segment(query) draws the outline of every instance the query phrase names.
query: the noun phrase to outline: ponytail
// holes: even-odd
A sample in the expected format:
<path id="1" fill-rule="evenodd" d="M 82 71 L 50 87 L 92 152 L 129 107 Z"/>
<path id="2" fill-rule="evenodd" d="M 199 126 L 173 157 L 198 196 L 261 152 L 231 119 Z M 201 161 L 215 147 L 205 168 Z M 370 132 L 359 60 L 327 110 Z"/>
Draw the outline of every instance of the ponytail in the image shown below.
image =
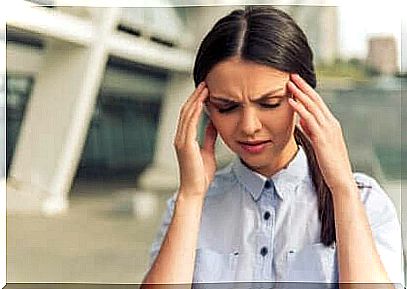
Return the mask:
<path id="1" fill-rule="evenodd" d="M 336 236 L 334 214 L 334 209 L 333 205 L 332 194 L 329 188 L 324 180 L 316 158 L 314 150 L 310 141 L 304 133 L 296 126 L 294 130 L 294 136 L 297 143 L 302 146 L 307 157 L 308 161 L 309 168 L 312 180 L 318 199 L 318 215 L 321 222 L 321 226 L 320 239 L 325 246 L 329 246 L 336 241 Z"/>

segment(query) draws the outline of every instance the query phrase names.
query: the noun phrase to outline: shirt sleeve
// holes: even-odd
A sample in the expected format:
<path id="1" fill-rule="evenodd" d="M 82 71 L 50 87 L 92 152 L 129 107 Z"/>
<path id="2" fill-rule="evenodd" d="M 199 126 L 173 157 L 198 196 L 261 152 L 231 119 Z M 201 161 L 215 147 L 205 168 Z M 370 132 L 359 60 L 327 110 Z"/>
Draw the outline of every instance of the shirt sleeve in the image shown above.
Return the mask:
<path id="1" fill-rule="evenodd" d="M 162 243 L 163 242 L 167 232 L 169 226 L 171 222 L 174 210 L 176 198 L 177 193 L 176 193 L 166 201 L 166 211 L 164 215 L 160 226 L 158 231 L 152 244 L 149 255 L 149 261 L 148 270 L 150 270 L 160 250 Z"/>
<path id="2" fill-rule="evenodd" d="M 360 187 L 362 202 L 364 203 L 374 239 L 380 257 L 386 271 L 390 279 L 393 284 L 400 284 L 405 287 L 404 272 L 404 260 L 401 228 L 395 207 L 389 196 L 382 188 L 374 178 L 361 173 L 355 173 L 354 176 L 356 181 Z"/>

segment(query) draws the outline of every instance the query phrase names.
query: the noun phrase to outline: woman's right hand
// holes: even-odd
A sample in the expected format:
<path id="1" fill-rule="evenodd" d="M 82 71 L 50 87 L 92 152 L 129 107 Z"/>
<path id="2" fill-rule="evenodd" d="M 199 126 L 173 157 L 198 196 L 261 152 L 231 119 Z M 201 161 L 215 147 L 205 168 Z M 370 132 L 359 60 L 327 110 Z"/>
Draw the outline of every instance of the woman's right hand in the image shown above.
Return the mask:
<path id="1" fill-rule="evenodd" d="M 215 146 L 217 131 L 210 120 L 207 126 L 205 132 L 203 147 L 200 148 L 197 138 L 199 119 L 203 109 L 204 101 L 208 96 L 208 89 L 203 81 L 183 105 L 180 112 L 174 144 L 176 151 L 180 172 L 180 186 L 179 191 L 185 196 L 198 196 L 203 197 L 208 189 L 210 184 L 213 180 L 216 169 L 215 150 Z"/>

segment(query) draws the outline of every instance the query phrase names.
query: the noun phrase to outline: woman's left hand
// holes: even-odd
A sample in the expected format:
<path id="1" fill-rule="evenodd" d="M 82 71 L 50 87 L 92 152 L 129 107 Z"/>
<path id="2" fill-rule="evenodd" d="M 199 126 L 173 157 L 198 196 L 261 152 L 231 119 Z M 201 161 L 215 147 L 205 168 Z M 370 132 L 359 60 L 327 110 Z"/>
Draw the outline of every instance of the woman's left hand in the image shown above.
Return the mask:
<path id="1" fill-rule="evenodd" d="M 350 162 L 340 123 L 334 116 L 317 92 L 297 74 L 290 74 L 290 80 L 287 85 L 289 90 L 293 93 L 293 98 L 289 98 L 289 103 L 300 116 L 300 125 L 312 143 L 320 169 L 326 183 L 333 193 L 339 188 L 347 187 L 355 185 Z"/>

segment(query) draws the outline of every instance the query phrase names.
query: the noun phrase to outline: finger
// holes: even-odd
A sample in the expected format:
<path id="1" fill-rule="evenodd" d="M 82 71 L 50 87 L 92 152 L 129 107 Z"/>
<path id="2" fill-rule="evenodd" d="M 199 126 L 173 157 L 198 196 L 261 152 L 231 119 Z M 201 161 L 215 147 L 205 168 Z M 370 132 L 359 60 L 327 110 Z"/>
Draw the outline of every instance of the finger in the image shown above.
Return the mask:
<path id="1" fill-rule="evenodd" d="M 204 150 L 210 153 L 214 153 L 215 149 L 215 145 L 217 136 L 217 131 L 215 127 L 212 122 L 213 121 L 209 121 L 206 127 L 205 132 L 204 140 L 203 145 L 203 150 Z"/>
<path id="2" fill-rule="evenodd" d="M 191 106 L 191 112 L 185 120 L 186 125 L 185 126 L 185 141 L 188 142 L 196 141 L 197 137 L 197 133 L 200 115 L 202 114 L 203 108 L 203 103 L 202 99 L 204 99 L 208 94 L 209 93 L 207 89 L 204 89 L 201 94 L 199 98 L 195 103 L 194 101 L 194 106 Z"/>
<path id="3" fill-rule="evenodd" d="M 187 126 L 191 125 L 191 120 L 196 118 L 197 123 L 202 110 L 199 108 L 203 108 L 203 103 L 205 98 L 207 98 L 209 93 L 207 88 L 205 86 L 199 93 L 194 100 L 189 103 L 185 110 L 183 117 L 183 122 L 185 125 L 185 129 L 188 130 Z M 197 109 L 199 109 L 199 112 L 197 112 Z"/>
<path id="4" fill-rule="evenodd" d="M 294 82 L 296 86 L 313 100 L 318 106 L 326 117 L 330 117 L 331 113 L 329 109 L 323 100 L 317 92 L 302 78 L 297 74 L 290 74 L 290 79 Z"/>
<path id="5" fill-rule="evenodd" d="M 320 125 L 322 125 L 325 120 L 325 117 L 318 106 L 317 106 L 313 100 L 304 93 L 291 81 L 290 80 L 287 84 L 288 88 L 293 94 L 295 96 L 296 100 L 301 102 L 306 109 L 312 114 L 313 114 L 315 118 Z"/>
<path id="6" fill-rule="evenodd" d="M 184 104 L 184 106 L 186 106 L 190 103 L 194 101 L 199 96 L 202 91 L 206 86 L 206 84 L 204 81 L 200 83 L 199 84 L 188 99 L 186 101 Z"/>
<path id="7" fill-rule="evenodd" d="M 200 94 L 205 87 L 206 86 L 205 82 L 201 82 L 193 92 L 183 104 L 181 107 L 180 114 L 180 119 L 181 121 L 187 111 L 192 102 L 193 103 Z"/>
<path id="8" fill-rule="evenodd" d="M 187 101 L 187 105 L 195 101 L 200 97 L 203 90 L 207 89 L 206 83 L 205 82 L 201 82 L 195 90 L 191 96 Z"/>
<path id="9" fill-rule="evenodd" d="M 183 105 L 182 105 L 179 116 L 176 134 L 176 138 L 178 139 L 182 139 L 184 138 L 180 136 L 186 134 L 182 133 L 185 131 L 184 127 L 186 122 L 185 121 L 186 118 L 187 120 L 191 112 L 190 108 L 192 103 L 200 96 L 202 92 L 205 88 L 205 83 L 201 82 L 195 90 Z"/>
<path id="10" fill-rule="evenodd" d="M 315 118 L 304 106 L 302 103 L 291 98 L 289 98 L 288 101 L 291 106 L 298 112 L 301 118 L 301 119 L 305 120 L 306 124 L 307 127 L 310 133 L 310 137 L 317 134 L 318 132 L 320 127 Z"/>

